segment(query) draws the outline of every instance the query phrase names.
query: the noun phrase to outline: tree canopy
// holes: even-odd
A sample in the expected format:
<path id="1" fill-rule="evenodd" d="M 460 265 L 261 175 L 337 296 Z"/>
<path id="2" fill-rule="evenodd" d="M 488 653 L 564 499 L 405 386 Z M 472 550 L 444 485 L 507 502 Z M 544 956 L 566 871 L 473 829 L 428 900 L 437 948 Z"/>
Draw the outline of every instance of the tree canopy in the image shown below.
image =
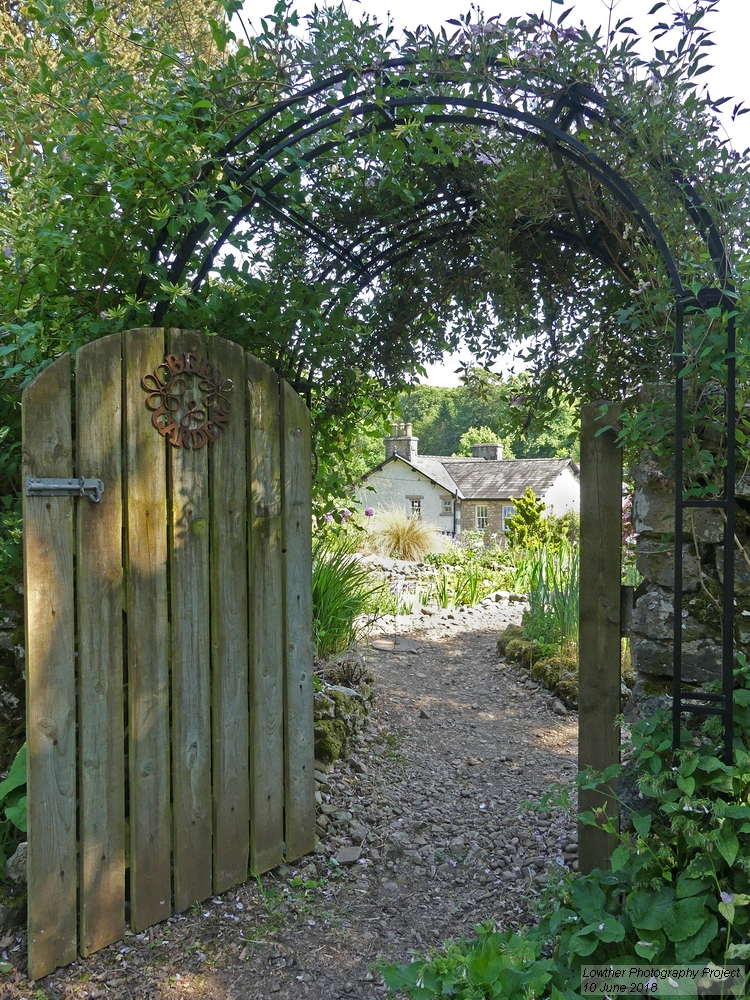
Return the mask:
<path id="1" fill-rule="evenodd" d="M 419 439 L 419 451 L 424 454 L 447 455 L 471 455 L 471 444 L 485 442 L 499 442 L 503 444 L 505 458 L 567 457 L 579 455 L 577 410 L 564 400 L 556 402 L 548 398 L 544 406 L 529 410 L 525 405 L 525 396 L 533 387 L 528 376 L 510 376 L 504 379 L 482 372 L 471 372 L 467 384 L 453 388 L 419 385 L 401 394 L 398 401 L 399 411 L 403 419 L 412 423 L 414 433 Z M 516 414 L 521 409 L 527 414 L 520 426 Z"/>
<path id="2" fill-rule="evenodd" d="M 423 365 L 465 338 L 482 364 L 511 348 L 526 356 L 531 387 L 516 420 L 563 398 L 623 397 L 669 373 L 675 280 L 688 287 L 727 282 L 720 242 L 733 252 L 735 285 L 742 291 L 747 253 L 740 243 L 748 207 L 748 162 L 721 139 L 716 112 L 721 103 L 701 85 L 710 52 L 710 17 L 719 0 L 695 0 L 689 11 L 655 25 L 656 54 L 647 59 L 625 18 L 605 34 L 539 15 L 508 19 L 463 16 L 450 31 L 421 28 L 397 43 L 387 26 L 351 19 L 343 8 L 317 9 L 298 34 L 296 13 L 281 0 L 255 35 L 232 31 L 229 18 L 239 5 L 123 3 L 102 7 L 90 0 L 34 0 L 6 6 L 0 24 L 0 427 L 6 443 L 1 494 L 10 510 L 18 489 L 19 389 L 54 355 L 115 330 L 156 323 L 218 332 L 243 344 L 310 396 L 326 490 L 347 479 L 345 443 L 363 421 L 386 415 L 395 391 L 417 378 Z M 696 320 L 688 338 L 691 359 L 718 357 L 722 316 L 719 310 Z M 646 435 L 656 422 L 633 422 L 632 435 Z"/>

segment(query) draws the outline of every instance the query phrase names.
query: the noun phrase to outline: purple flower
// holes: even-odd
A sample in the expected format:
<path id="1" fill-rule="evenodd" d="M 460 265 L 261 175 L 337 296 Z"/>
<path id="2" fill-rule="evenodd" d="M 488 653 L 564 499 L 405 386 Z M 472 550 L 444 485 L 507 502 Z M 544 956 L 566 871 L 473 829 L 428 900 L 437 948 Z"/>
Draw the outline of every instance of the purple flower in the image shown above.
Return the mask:
<path id="1" fill-rule="evenodd" d="M 326 522 L 327 523 L 332 523 L 333 519 L 333 514 L 329 512 L 327 512 L 323 514 L 323 518 Z"/>
<path id="2" fill-rule="evenodd" d="M 370 517 L 374 516 L 375 512 L 373 508 L 369 507 L 364 510 L 364 512 L 365 516 Z"/>
<path id="3" fill-rule="evenodd" d="M 733 903 L 734 898 L 734 894 L 729 893 L 722 891 L 721 894 L 721 898 L 723 903 L 728 905 Z"/>
<path id="4" fill-rule="evenodd" d="M 341 512 L 341 523 L 344 524 L 348 519 L 352 517 L 352 512 L 347 508 L 343 508 Z"/>

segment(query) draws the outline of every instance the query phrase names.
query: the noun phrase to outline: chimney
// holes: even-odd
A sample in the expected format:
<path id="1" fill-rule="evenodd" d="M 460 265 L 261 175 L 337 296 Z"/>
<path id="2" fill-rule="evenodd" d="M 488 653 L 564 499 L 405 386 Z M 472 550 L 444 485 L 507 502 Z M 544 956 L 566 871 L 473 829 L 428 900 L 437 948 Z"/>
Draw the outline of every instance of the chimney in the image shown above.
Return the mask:
<path id="1" fill-rule="evenodd" d="M 502 460 L 503 456 L 503 444 L 499 443 L 481 443 L 472 445 L 472 457 L 483 459 L 489 461 L 495 461 Z"/>
<path id="2" fill-rule="evenodd" d="M 411 462 L 418 456 L 418 438 L 412 436 L 412 423 L 393 423 L 392 428 L 392 436 L 385 439 L 386 460 L 397 454 Z"/>

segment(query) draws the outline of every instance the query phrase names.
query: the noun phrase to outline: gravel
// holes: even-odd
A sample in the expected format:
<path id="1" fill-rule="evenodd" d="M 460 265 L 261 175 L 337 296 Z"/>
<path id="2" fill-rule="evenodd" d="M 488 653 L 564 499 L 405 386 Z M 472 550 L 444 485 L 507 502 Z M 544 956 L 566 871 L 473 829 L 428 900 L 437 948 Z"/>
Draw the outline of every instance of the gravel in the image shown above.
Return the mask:
<path id="1" fill-rule="evenodd" d="M 559 808 L 543 815 L 521 805 L 538 799 L 553 782 L 571 782 L 576 770 L 577 717 L 527 675 L 496 656 L 496 637 L 507 624 L 519 622 L 524 605 L 513 595 L 466 609 L 385 621 L 364 652 L 379 691 L 370 724 L 354 756 L 331 767 L 316 762 L 319 841 L 314 854 L 250 882 L 30 985 L 23 975 L 25 943 L 21 934 L 5 953 L 14 969 L 0 981 L 0 998 L 131 998 L 161 1000 L 196 997 L 224 1000 L 374 998 L 388 994 L 374 962 L 408 961 L 449 939 L 472 933 L 473 925 L 492 916 L 502 929 L 531 923 L 548 878 L 577 865 L 577 831 L 573 813 Z"/>

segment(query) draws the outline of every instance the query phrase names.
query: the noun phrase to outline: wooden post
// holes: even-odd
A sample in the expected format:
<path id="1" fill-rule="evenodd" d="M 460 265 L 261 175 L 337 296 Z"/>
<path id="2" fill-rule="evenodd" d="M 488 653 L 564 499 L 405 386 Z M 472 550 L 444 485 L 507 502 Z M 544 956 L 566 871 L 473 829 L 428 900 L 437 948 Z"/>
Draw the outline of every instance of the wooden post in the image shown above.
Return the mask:
<path id="1" fill-rule="evenodd" d="M 580 509 L 579 688 L 579 771 L 589 766 L 602 770 L 619 761 L 620 733 L 615 721 L 620 709 L 620 661 L 621 655 L 620 610 L 622 525 L 622 451 L 615 444 L 616 432 L 602 427 L 615 427 L 622 413 L 621 404 L 600 402 L 584 405 L 581 411 Z M 590 826 L 579 823 L 579 870 L 585 874 L 596 868 L 606 868 L 616 843 L 616 838 Z M 579 811 L 596 810 L 607 800 L 602 792 L 580 790 Z"/>

